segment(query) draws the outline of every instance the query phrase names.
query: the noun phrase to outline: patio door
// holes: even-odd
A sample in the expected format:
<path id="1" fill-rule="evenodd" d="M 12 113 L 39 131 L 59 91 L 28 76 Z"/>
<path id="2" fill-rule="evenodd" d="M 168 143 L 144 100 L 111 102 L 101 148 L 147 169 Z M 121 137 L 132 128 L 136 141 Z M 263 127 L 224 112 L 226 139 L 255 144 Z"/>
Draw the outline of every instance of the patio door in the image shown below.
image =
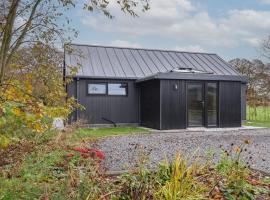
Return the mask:
<path id="1" fill-rule="evenodd" d="M 204 125 L 204 103 L 205 105 L 204 98 L 204 90 L 203 83 L 199 82 L 188 82 L 187 89 L 187 106 L 188 126 L 191 127 L 199 127 Z"/>
<path id="2" fill-rule="evenodd" d="M 187 123 L 188 127 L 204 127 L 202 126 L 211 127 L 216 127 L 218 122 L 217 115 L 218 110 L 217 107 L 217 96 L 218 98 L 217 91 L 217 83 L 215 82 L 187 82 Z"/>

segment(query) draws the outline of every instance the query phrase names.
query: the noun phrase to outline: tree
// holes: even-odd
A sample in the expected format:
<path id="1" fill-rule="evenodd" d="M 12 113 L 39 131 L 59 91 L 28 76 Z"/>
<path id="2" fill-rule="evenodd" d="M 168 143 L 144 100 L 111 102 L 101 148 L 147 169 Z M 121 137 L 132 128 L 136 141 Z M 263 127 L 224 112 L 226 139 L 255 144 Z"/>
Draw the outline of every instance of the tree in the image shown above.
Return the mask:
<path id="1" fill-rule="evenodd" d="M 262 41 L 261 48 L 262 55 L 269 59 L 270 59 L 270 34 L 267 38 Z"/>
<path id="2" fill-rule="evenodd" d="M 253 114 L 255 118 L 257 114 L 256 111 L 257 106 L 265 106 L 265 107 L 269 106 L 270 98 L 270 65 L 268 64 L 263 63 L 261 60 L 257 59 L 250 61 L 246 59 L 241 59 L 237 58 L 230 61 L 229 62 L 237 71 L 244 75 L 248 77 L 247 99 L 248 105 L 253 108 L 254 111 Z"/>
<path id="3" fill-rule="evenodd" d="M 0 28 L 1 31 L 0 36 L 0 85 L 4 80 L 6 71 L 15 53 L 22 45 L 31 43 L 42 42 L 48 45 L 53 46 L 54 43 L 59 40 L 63 43 L 66 38 L 63 37 L 66 26 L 62 27 L 57 24 L 57 20 L 64 17 L 64 10 L 75 7 L 75 0 L 5 0 L 0 3 L 0 17 L 1 21 Z M 141 6 L 143 11 L 149 9 L 149 5 L 148 0 L 141 0 L 137 1 L 133 0 L 119 0 L 115 1 L 99 0 L 85 0 L 83 6 L 84 9 L 91 11 L 98 10 L 109 18 L 113 18 L 109 11 L 108 6 L 113 2 L 117 3 L 122 11 L 128 13 L 133 16 L 136 16 L 135 7 Z M 71 29 L 72 31 L 76 33 L 75 29 Z M 70 19 L 66 19 L 68 24 L 69 20 Z"/>
<path id="4" fill-rule="evenodd" d="M 55 43 L 59 44 L 70 41 L 71 36 L 64 33 L 72 31 L 72 36 L 76 36 L 77 31 L 67 26 L 70 20 L 64 14 L 65 9 L 70 9 L 75 7 L 75 0 L 5 0 L 0 2 L 0 107 L 0 146 L 6 146 L 10 140 L 17 139 L 36 132 L 42 132 L 50 127 L 53 117 L 60 117 L 66 118 L 73 108 L 79 106 L 73 98 L 67 98 L 64 86 L 62 70 L 63 54 L 56 48 Z M 114 1 L 100 0 L 84 0 L 83 8 L 90 11 L 96 10 L 102 13 L 109 18 L 113 17 L 110 13 L 108 8 L 109 4 L 115 2 L 119 5 L 121 10 L 133 16 L 136 16 L 135 8 L 139 7 L 144 11 L 148 9 L 148 0 L 118 0 Z M 63 19 L 67 20 L 64 25 L 57 24 Z"/>

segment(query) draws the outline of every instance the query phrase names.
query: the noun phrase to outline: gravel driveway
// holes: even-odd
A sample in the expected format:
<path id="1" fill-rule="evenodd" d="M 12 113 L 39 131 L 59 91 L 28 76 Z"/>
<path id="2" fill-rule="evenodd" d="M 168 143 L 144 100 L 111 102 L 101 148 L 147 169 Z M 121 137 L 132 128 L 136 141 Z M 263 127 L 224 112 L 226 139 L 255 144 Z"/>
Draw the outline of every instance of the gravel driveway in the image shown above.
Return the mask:
<path id="1" fill-rule="evenodd" d="M 180 152 L 184 155 L 188 156 L 198 149 L 198 154 L 204 156 L 209 149 L 214 150 L 218 155 L 221 150 L 221 146 L 226 149 L 232 149 L 231 145 L 242 145 L 244 140 L 248 139 L 252 142 L 247 147 L 247 151 L 243 154 L 246 160 L 251 160 L 251 167 L 270 173 L 270 129 L 256 129 L 254 130 L 240 130 L 218 131 L 189 131 L 167 132 L 160 132 L 148 134 L 120 136 L 104 138 L 98 141 L 95 146 L 104 152 L 106 156 L 104 163 L 105 167 L 110 171 L 127 170 L 135 167 L 142 155 L 148 155 L 150 162 L 150 166 L 154 166 L 163 160 L 165 155 L 170 159 L 178 152 Z"/>

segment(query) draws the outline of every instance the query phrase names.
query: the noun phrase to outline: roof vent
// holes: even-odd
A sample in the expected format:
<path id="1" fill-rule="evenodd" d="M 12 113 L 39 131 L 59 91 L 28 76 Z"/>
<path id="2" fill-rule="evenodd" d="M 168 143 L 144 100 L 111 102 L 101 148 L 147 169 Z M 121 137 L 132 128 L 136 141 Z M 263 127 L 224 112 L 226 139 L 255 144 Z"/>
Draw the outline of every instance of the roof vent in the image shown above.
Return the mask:
<path id="1" fill-rule="evenodd" d="M 212 74 L 212 72 L 208 72 L 194 69 L 190 68 L 183 68 L 179 67 L 181 68 L 176 68 L 171 70 L 171 72 L 175 72 L 186 73 L 193 73 L 208 74 Z"/>

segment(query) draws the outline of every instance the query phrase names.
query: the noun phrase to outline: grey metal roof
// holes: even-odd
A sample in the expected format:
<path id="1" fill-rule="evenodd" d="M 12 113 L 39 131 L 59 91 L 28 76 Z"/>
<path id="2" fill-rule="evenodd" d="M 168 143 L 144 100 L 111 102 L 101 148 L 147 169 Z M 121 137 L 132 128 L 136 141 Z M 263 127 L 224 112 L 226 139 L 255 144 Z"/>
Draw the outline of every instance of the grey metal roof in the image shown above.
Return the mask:
<path id="1" fill-rule="evenodd" d="M 177 51 L 129 48 L 101 46 L 89 45 L 71 44 L 67 46 L 73 50 L 71 51 L 65 50 L 65 62 L 66 66 L 77 66 L 77 65 L 81 66 L 75 76 L 78 77 L 106 78 L 129 79 L 138 79 L 148 77 L 160 73 L 165 73 L 165 74 L 173 69 L 180 68 L 191 68 L 195 70 L 203 71 L 212 73 L 212 75 L 226 76 L 240 76 L 240 74 L 216 54 L 204 53 L 181 52 Z M 72 75 L 68 67 L 67 67 L 66 72 L 67 77 L 68 76 Z"/>

